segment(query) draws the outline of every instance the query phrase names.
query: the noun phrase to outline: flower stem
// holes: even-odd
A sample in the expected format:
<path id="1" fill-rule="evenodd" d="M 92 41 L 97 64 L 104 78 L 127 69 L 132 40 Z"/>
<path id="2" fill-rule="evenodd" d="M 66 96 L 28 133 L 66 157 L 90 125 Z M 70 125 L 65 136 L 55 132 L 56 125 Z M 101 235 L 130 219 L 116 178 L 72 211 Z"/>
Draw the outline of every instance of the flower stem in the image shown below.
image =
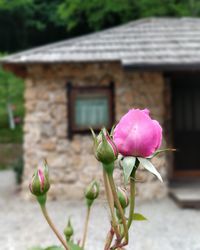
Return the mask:
<path id="1" fill-rule="evenodd" d="M 139 165 L 140 164 L 138 160 L 136 159 L 135 167 L 134 168 L 130 176 L 130 203 L 129 216 L 127 225 L 128 229 L 129 229 L 131 225 L 133 220 L 132 220 L 134 212 L 135 204 L 135 177 L 136 171 Z"/>
<path id="2" fill-rule="evenodd" d="M 117 238 L 120 238 L 120 232 L 119 232 L 117 223 L 114 211 L 114 199 L 113 197 L 111 188 L 109 183 L 108 176 L 104 168 L 103 171 L 103 176 L 105 188 L 107 199 L 111 214 L 111 217 L 112 225 L 116 234 Z"/>
<path id="3" fill-rule="evenodd" d="M 130 201 L 129 216 L 127 224 L 128 229 L 129 229 L 131 225 L 133 220 L 132 220 L 134 212 L 135 204 L 135 177 L 136 171 L 138 167 L 139 163 L 137 162 L 135 166 L 135 170 L 134 168 L 133 170 L 130 177 Z M 123 238 L 124 236 L 124 232 L 122 236 Z"/>
<path id="4" fill-rule="evenodd" d="M 122 208 L 118 198 L 116 190 L 115 185 L 113 178 L 113 175 L 109 173 L 108 176 L 109 181 L 112 192 L 114 199 L 115 205 L 116 203 L 117 208 L 119 211 L 119 212 L 122 222 L 124 230 L 125 241 L 125 245 L 128 244 L 128 229 L 126 224 L 126 220 L 123 209 Z"/>
<path id="5" fill-rule="evenodd" d="M 129 216 L 127 225 L 128 229 L 129 229 L 132 223 L 133 213 L 134 215 L 135 199 L 135 172 L 134 170 L 131 174 L 130 179 L 130 203 Z"/>
<path id="6" fill-rule="evenodd" d="M 109 250 L 110 248 L 110 246 L 113 240 L 114 234 L 115 233 L 111 225 L 111 229 L 110 229 L 106 238 L 104 250 Z"/>
<path id="7" fill-rule="evenodd" d="M 70 250 L 67 244 L 63 238 L 60 234 L 51 220 L 49 216 L 45 205 L 43 207 L 41 204 L 41 209 L 44 216 L 47 222 L 55 234 L 66 250 Z"/>
<path id="8" fill-rule="evenodd" d="M 88 206 L 87 208 L 87 212 L 85 222 L 83 236 L 83 238 L 81 246 L 84 250 L 87 235 L 89 220 L 91 208 L 91 206 Z"/>

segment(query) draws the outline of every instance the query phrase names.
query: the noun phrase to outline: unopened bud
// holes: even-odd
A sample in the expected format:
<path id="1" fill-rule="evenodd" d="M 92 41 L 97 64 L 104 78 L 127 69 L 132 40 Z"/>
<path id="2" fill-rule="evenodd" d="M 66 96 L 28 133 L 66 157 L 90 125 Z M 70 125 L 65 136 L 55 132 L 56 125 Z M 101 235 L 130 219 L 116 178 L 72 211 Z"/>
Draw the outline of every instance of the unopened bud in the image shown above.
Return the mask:
<path id="1" fill-rule="evenodd" d="M 118 187 L 117 193 L 118 197 L 120 203 L 122 208 L 125 209 L 129 204 L 129 200 L 127 192 L 124 188 Z"/>
<path id="2" fill-rule="evenodd" d="M 66 238 L 66 239 L 68 242 L 73 235 L 74 231 L 72 226 L 71 223 L 70 219 L 68 219 L 68 222 L 66 228 L 64 230 L 64 234 Z"/>
<path id="3" fill-rule="evenodd" d="M 35 171 L 33 175 L 30 183 L 29 186 L 31 193 L 35 195 L 36 196 L 41 196 L 45 194 L 49 190 L 50 186 L 49 179 L 49 175 L 48 166 L 46 161 L 43 161 L 41 165 L 39 165 L 37 169 Z"/>
<path id="4" fill-rule="evenodd" d="M 88 206 L 91 206 L 94 200 L 98 197 L 99 193 L 99 185 L 97 181 L 95 180 L 91 182 L 87 187 L 85 191 L 85 197 L 87 201 Z"/>
<path id="5" fill-rule="evenodd" d="M 118 150 L 117 148 L 106 129 L 102 129 L 97 137 L 93 135 L 94 141 L 94 145 L 95 155 L 98 161 L 102 162 L 104 164 L 109 164 L 113 162 L 117 159 L 118 154 Z"/>

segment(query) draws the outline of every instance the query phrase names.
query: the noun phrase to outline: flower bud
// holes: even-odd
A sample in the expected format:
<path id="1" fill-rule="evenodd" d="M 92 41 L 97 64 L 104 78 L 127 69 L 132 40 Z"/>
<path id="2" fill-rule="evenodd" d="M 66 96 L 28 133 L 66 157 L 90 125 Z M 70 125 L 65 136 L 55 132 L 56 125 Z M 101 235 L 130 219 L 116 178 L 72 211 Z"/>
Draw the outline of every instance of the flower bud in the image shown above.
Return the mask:
<path id="1" fill-rule="evenodd" d="M 91 206 L 94 200 L 98 197 L 99 193 L 99 185 L 97 181 L 95 180 L 91 182 L 87 187 L 85 191 L 85 197 L 87 201 L 87 205 L 90 206 Z"/>
<path id="2" fill-rule="evenodd" d="M 107 129 L 102 129 L 97 137 L 93 135 L 94 139 L 94 143 L 95 155 L 98 161 L 102 162 L 104 164 L 109 164 L 113 162 L 117 159 L 118 154 L 118 150 L 116 146 L 110 136 L 106 130 Z"/>
<path id="3" fill-rule="evenodd" d="M 99 194 L 99 185 L 97 181 L 95 180 L 91 182 L 87 187 L 85 191 L 85 196 L 88 200 L 89 199 L 93 200 L 97 198 Z"/>
<path id="4" fill-rule="evenodd" d="M 118 191 L 117 192 L 118 198 L 122 208 L 125 209 L 129 204 L 129 199 L 127 193 L 127 192 L 124 188 L 120 187 L 118 187 Z"/>
<path id="5" fill-rule="evenodd" d="M 155 153 L 160 146 L 162 141 L 162 128 L 158 122 L 158 121 L 151 119 L 148 108 L 143 110 L 137 109 L 131 109 L 128 113 L 124 115 L 116 126 L 113 135 L 113 139 L 120 153 L 124 156 L 132 156 L 145 158 L 150 156 Z"/>
<path id="6" fill-rule="evenodd" d="M 50 186 L 49 179 L 49 175 L 48 166 L 46 161 L 43 161 L 41 165 L 39 165 L 37 169 L 35 171 L 33 175 L 30 183 L 29 186 L 31 193 L 37 196 L 41 196 L 45 194 L 49 190 Z"/>
<path id="7" fill-rule="evenodd" d="M 68 222 L 66 228 L 64 230 L 64 234 L 66 238 L 66 239 L 68 242 L 73 235 L 74 231 L 72 226 L 71 223 L 70 219 L 68 219 Z"/>

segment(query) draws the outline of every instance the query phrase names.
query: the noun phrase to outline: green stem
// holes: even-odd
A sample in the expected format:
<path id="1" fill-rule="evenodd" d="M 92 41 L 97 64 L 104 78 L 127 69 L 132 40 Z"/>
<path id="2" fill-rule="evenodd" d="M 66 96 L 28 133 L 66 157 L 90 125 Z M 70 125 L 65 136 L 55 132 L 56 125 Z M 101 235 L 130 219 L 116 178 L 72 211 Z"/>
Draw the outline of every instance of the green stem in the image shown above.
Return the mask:
<path id="1" fill-rule="evenodd" d="M 128 228 L 126 224 L 126 220 L 123 209 L 122 208 L 118 198 L 116 190 L 114 181 L 113 176 L 112 174 L 108 173 L 108 177 L 110 185 L 114 199 L 115 205 L 116 203 L 117 208 L 119 211 L 119 212 L 122 222 L 124 230 L 125 241 L 125 245 L 128 244 Z"/>
<path id="2" fill-rule="evenodd" d="M 86 218 L 84 228 L 83 238 L 81 247 L 84 249 L 87 235 L 88 229 L 89 220 L 91 208 L 91 206 L 89 206 L 87 207 L 87 211 Z"/>
<path id="3" fill-rule="evenodd" d="M 133 220 L 132 220 L 134 212 L 135 204 L 135 177 L 136 171 L 139 165 L 139 161 L 137 160 L 134 168 L 131 174 L 130 179 L 130 201 L 129 216 L 127 224 L 128 229 L 129 229 L 131 225 Z M 121 237 L 124 237 L 124 233 L 123 236 Z"/>
<path id="4" fill-rule="evenodd" d="M 70 250 L 67 244 L 63 238 L 60 234 L 51 220 L 49 216 L 45 205 L 41 205 L 41 209 L 44 216 L 47 222 L 55 234 L 66 250 Z"/>
<path id="5" fill-rule="evenodd" d="M 120 238 L 120 233 L 118 229 L 117 221 L 116 221 L 114 209 L 114 201 L 111 188 L 109 183 L 108 176 L 104 168 L 103 170 L 103 177 L 104 181 L 105 189 L 106 194 L 108 203 L 110 209 L 112 225 L 116 234 L 117 238 Z"/>
<path id="6" fill-rule="evenodd" d="M 130 179 L 130 203 L 129 216 L 127 225 L 128 229 L 129 229 L 132 223 L 133 213 L 134 215 L 135 201 L 135 172 L 134 170 L 131 174 Z"/>

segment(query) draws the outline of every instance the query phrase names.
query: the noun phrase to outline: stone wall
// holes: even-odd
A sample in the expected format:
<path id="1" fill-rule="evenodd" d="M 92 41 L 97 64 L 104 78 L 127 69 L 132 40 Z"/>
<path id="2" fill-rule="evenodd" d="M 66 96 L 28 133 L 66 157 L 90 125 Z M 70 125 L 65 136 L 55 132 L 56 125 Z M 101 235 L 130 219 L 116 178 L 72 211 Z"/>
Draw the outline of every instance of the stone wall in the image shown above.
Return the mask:
<path id="1" fill-rule="evenodd" d="M 80 198 L 83 194 L 83 188 L 94 178 L 101 179 L 101 167 L 94 157 L 92 150 L 92 140 L 90 135 L 75 135 L 71 141 L 67 139 L 67 122 L 68 116 L 67 111 L 66 82 L 70 81 L 74 85 L 82 86 L 107 85 L 112 79 L 115 83 L 115 104 L 116 120 L 118 121 L 123 114 L 127 112 L 131 107 L 144 108 L 148 107 L 151 111 L 151 115 L 162 124 L 164 124 L 164 119 L 165 107 L 163 99 L 164 89 L 164 82 L 161 73 L 139 72 L 124 71 L 120 64 L 116 63 L 92 63 L 90 64 L 68 64 L 46 65 L 29 65 L 27 69 L 28 71 L 28 76 L 26 80 L 25 101 L 26 115 L 24 129 L 24 155 L 25 169 L 23 185 L 23 193 L 25 197 L 29 196 L 28 183 L 30 179 L 35 165 L 43 158 L 47 158 L 50 168 L 51 180 L 51 184 L 50 196 L 53 198 L 57 197 L 64 198 Z M 166 194 L 166 185 L 160 184 L 154 176 L 141 170 L 137 177 L 144 183 L 138 183 L 138 193 L 142 199 L 150 199 L 153 197 L 161 197 Z M 155 163 L 161 171 L 162 176 L 166 179 L 166 160 L 163 155 L 162 157 L 155 159 Z M 116 176 L 121 174 L 116 170 Z"/>

